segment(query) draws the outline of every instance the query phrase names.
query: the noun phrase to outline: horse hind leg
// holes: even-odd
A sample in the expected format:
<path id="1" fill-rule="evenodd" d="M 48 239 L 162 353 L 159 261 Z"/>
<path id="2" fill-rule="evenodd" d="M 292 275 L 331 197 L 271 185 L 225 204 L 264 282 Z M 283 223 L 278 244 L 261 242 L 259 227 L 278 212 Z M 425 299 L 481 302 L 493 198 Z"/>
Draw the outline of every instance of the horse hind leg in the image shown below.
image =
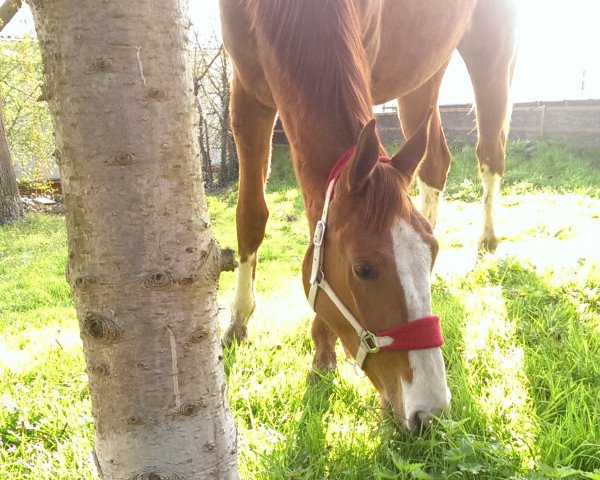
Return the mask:
<path id="1" fill-rule="evenodd" d="M 476 150 L 483 189 L 483 230 L 479 240 L 480 250 L 494 252 L 498 244 L 494 226 L 494 211 L 505 166 L 505 151 L 510 121 L 511 107 L 509 100 L 509 93 L 512 80 L 516 52 L 514 36 L 514 12 L 508 2 L 491 1 L 483 3 L 475 12 L 472 28 L 459 46 L 459 51 L 465 62 L 474 88 L 477 118 L 478 138 Z"/>
<path id="2" fill-rule="evenodd" d="M 255 307 L 255 296 L 254 289 L 258 249 L 264 238 L 266 225 L 269 214 L 265 198 L 265 189 L 269 168 L 271 148 L 271 136 L 276 113 L 275 109 L 264 105 L 244 90 L 238 79 L 234 77 L 231 94 L 231 110 L 232 126 L 238 154 L 240 172 L 239 179 L 239 190 L 236 217 L 239 262 L 234 297 L 231 307 L 231 323 L 224 337 L 224 344 L 230 344 L 234 341 L 241 341 L 247 336 L 247 323 Z"/>
<path id="3" fill-rule="evenodd" d="M 510 81 L 509 74 L 506 72 L 494 81 L 481 81 L 477 79 L 473 80 L 476 95 L 478 134 L 478 140 L 476 150 L 483 190 L 483 229 L 479 241 L 480 248 L 485 251 L 495 251 L 498 244 L 494 226 L 494 211 L 500 189 L 500 185 L 505 166 L 506 145 L 508 133 L 511 109 L 508 102 Z"/>
<path id="4" fill-rule="evenodd" d="M 430 222 L 431 226 L 435 227 L 440 202 L 450 168 L 451 156 L 442 127 L 439 109 L 437 105 L 440 85 L 447 66 L 446 64 L 420 87 L 408 94 L 398 99 L 399 115 L 403 134 L 406 139 L 410 138 L 418 128 L 427 114 L 430 107 L 434 107 L 429 133 L 427 149 L 423 160 L 420 165 L 417 180 L 419 188 L 420 205 L 419 209 L 423 216 Z"/>

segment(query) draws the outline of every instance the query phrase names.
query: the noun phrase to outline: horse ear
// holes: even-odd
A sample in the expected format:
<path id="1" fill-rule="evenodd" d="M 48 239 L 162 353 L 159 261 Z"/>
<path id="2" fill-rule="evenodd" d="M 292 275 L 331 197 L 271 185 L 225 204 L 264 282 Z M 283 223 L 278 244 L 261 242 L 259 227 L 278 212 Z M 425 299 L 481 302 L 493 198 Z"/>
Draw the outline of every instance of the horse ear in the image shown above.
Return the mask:
<path id="1" fill-rule="evenodd" d="M 403 173 L 407 178 L 412 179 L 417 167 L 423 158 L 426 152 L 428 142 L 430 126 L 434 107 L 430 107 L 423 121 L 416 131 L 405 143 L 402 147 L 391 159 L 392 165 Z"/>
<path id="2" fill-rule="evenodd" d="M 373 117 L 361 130 L 353 158 L 351 161 L 349 173 L 349 186 L 350 190 L 359 190 L 363 187 L 365 182 L 378 161 L 380 150 L 380 142 L 376 130 L 376 122 Z"/>

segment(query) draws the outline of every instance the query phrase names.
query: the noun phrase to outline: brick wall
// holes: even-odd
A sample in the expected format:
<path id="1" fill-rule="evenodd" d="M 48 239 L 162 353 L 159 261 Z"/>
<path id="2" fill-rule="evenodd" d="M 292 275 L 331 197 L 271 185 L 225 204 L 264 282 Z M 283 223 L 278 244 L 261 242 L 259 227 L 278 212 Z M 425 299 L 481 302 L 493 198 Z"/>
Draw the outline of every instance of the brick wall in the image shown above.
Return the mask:
<path id="1" fill-rule="evenodd" d="M 509 138 L 514 139 L 534 140 L 539 139 L 557 139 L 564 140 L 576 146 L 593 147 L 600 147 L 600 100 L 592 100 L 578 101 L 567 100 L 559 102 L 540 102 L 520 103 L 514 105 L 511 120 L 511 129 Z M 475 118 L 475 113 L 471 104 L 465 105 L 447 105 L 440 108 L 445 133 L 449 141 L 461 141 L 475 143 L 477 136 Z M 396 143 L 403 138 L 400 131 L 398 118 L 395 112 L 376 113 L 379 132 L 384 144 Z M 278 120 L 275 129 L 273 142 L 277 144 L 287 143 L 284 133 Z"/>

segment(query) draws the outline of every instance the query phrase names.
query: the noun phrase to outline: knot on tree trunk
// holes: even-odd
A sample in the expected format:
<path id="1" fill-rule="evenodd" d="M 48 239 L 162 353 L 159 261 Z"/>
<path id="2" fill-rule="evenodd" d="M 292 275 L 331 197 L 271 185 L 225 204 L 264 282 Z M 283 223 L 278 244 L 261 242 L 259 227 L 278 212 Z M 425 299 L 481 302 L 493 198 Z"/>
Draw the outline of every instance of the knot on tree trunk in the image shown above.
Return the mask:
<path id="1" fill-rule="evenodd" d="M 227 271 L 234 271 L 238 264 L 238 263 L 235 259 L 235 253 L 232 249 L 228 248 L 223 249 L 219 248 L 220 252 L 220 272 Z"/>

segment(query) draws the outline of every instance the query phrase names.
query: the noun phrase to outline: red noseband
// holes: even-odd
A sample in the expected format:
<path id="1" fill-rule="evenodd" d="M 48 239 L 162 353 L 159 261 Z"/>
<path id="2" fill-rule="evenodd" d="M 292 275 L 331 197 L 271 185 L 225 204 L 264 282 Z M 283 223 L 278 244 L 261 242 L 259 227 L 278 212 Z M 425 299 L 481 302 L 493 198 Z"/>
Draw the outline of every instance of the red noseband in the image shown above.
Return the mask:
<path id="1" fill-rule="evenodd" d="M 392 343 L 380 347 L 381 350 L 406 350 L 425 349 L 443 346 L 444 340 L 438 315 L 433 315 L 406 323 L 388 330 L 376 333 L 376 337 L 388 337 L 392 339 Z"/>

